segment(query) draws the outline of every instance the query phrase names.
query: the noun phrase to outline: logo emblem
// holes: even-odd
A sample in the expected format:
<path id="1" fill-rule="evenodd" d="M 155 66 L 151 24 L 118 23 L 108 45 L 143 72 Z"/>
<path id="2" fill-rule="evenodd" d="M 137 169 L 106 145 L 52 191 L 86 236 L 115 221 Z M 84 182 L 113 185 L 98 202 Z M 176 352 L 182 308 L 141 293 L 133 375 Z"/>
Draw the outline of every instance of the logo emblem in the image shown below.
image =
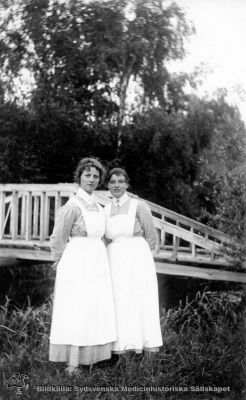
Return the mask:
<path id="1" fill-rule="evenodd" d="M 23 389 L 28 390 L 30 385 L 29 384 L 28 382 L 30 379 L 29 375 L 21 373 L 15 372 L 17 373 L 12 374 L 10 378 L 5 381 L 5 385 L 8 389 L 11 388 L 16 388 L 17 391 L 16 392 L 17 395 L 22 395 L 23 393 Z"/>

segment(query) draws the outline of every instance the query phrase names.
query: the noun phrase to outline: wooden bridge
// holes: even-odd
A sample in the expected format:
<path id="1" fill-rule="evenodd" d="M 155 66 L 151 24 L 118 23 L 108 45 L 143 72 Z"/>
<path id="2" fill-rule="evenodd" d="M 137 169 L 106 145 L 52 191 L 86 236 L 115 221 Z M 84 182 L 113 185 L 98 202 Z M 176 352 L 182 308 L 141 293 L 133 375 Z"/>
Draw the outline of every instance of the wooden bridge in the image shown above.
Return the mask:
<path id="1" fill-rule="evenodd" d="M 153 203 L 146 201 L 150 206 L 153 216 L 158 239 L 158 243 L 155 253 L 155 261 L 157 272 L 172 275 L 181 275 L 213 280 L 222 280 L 240 282 L 246 282 L 246 268 L 239 272 L 232 271 L 232 260 L 224 255 L 224 246 L 231 243 L 231 238 L 226 234 Z M 0 189 L 0 259 L 9 258 L 26 259 L 40 261 L 52 261 L 49 248 L 49 237 L 53 229 L 54 221 L 57 210 L 72 196 L 76 193 L 77 188 L 76 184 L 1 184 Z M 96 191 L 95 195 L 98 202 L 104 206 L 110 201 L 110 193 L 106 191 Z"/>

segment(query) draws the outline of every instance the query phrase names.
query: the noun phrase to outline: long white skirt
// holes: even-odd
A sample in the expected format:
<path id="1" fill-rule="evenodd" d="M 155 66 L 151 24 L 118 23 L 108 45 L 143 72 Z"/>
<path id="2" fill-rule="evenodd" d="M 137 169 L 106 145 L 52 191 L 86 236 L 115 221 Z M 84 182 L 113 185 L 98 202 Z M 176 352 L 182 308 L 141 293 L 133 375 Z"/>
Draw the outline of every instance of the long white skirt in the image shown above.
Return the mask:
<path id="1" fill-rule="evenodd" d="M 50 341 L 51 345 L 94 346 L 106 344 L 116 341 L 116 332 L 115 313 L 111 277 L 106 248 L 100 238 L 84 237 L 74 237 L 67 245 L 57 268 L 57 274 L 56 278 Z"/>
<path id="2" fill-rule="evenodd" d="M 162 344 L 162 338 L 160 326 L 159 310 L 158 289 L 155 266 L 150 249 L 145 239 L 141 237 L 133 237 L 129 238 L 119 238 L 108 245 L 108 252 L 112 275 L 113 287 L 115 301 L 118 339 L 113 345 L 113 352 L 120 353 L 129 350 L 135 350 L 137 353 L 143 350 L 156 351 Z"/>

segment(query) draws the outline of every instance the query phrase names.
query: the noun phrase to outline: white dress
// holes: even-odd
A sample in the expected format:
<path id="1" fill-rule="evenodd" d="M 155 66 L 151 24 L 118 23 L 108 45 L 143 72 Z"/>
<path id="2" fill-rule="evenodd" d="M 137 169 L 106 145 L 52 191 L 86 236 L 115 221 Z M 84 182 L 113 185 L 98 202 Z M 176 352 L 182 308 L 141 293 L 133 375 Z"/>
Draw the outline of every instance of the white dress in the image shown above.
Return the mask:
<path id="1" fill-rule="evenodd" d="M 106 249 L 101 239 L 105 231 L 105 217 L 102 207 L 97 204 L 99 211 L 88 211 L 78 199 L 74 198 L 68 201 L 75 202 L 81 211 L 87 228 L 87 236 L 72 237 L 67 244 L 57 267 L 57 271 L 50 338 L 50 361 L 66 361 L 72 364 L 89 364 L 111 356 L 111 350 L 106 356 L 98 354 L 98 349 L 101 345 L 110 344 L 116 340 L 116 328 L 115 315 L 111 276 Z M 79 354 L 78 349 L 86 351 Z M 93 346 L 96 351 L 93 356 Z M 72 355 L 75 349 L 76 355 Z M 68 345 L 67 348 L 61 345 Z"/>
<path id="2" fill-rule="evenodd" d="M 113 240 L 107 247 L 111 269 L 116 312 L 117 330 L 117 341 L 113 343 L 113 353 L 121 353 L 127 350 L 134 350 L 140 354 L 142 350 L 157 351 L 162 344 L 162 338 L 160 326 L 159 311 L 158 290 L 156 272 L 152 254 L 148 244 L 144 237 L 133 236 L 134 227 L 137 205 L 137 200 L 131 199 L 128 213 L 111 216 L 111 205 L 105 206 L 106 224 L 106 238 Z"/>

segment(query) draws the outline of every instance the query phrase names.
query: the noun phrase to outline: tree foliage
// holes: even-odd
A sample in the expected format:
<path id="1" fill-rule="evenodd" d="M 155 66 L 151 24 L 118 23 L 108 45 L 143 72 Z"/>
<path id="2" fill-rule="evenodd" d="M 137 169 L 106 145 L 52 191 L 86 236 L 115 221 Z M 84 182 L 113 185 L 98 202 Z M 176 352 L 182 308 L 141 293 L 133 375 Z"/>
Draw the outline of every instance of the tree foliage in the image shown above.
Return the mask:
<path id="1" fill-rule="evenodd" d="M 230 170 L 240 164 L 245 154 L 245 128 L 235 107 L 229 106 L 222 92 L 215 100 L 202 100 L 185 92 L 186 83 L 195 86 L 195 76 L 184 74 L 171 74 L 168 69 L 168 61 L 185 56 L 184 43 L 193 30 L 179 5 L 165 0 L 119 0 L 93 1 L 71 0 L 67 2 L 55 0 L 10 0 L 1 4 L 4 9 L 0 29 L 0 65 L 2 73 L 0 100 L 1 113 L 0 152 L 0 173 L 2 182 L 63 182 L 72 180 L 73 170 L 78 160 L 85 155 L 94 154 L 110 166 L 119 163 L 128 169 L 133 191 L 151 200 L 193 217 L 199 215 L 201 207 L 212 212 L 217 212 L 212 194 L 218 171 Z M 32 81 L 31 92 L 21 99 L 17 98 L 18 81 L 24 69 L 29 71 Z M 127 105 L 129 90 L 134 83 L 140 94 L 130 110 Z"/>
<path id="2" fill-rule="evenodd" d="M 33 103 L 37 108 L 37 104 L 43 105 L 54 101 L 70 108 L 76 107 L 88 124 L 95 120 L 101 124 L 107 120 L 116 123 L 118 130 L 118 146 L 120 146 L 120 137 L 125 114 L 127 92 L 131 78 L 137 79 L 143 90 L 145 101 L 152 102 L 157 101 L 164 106 L 168 100 L 164 90 L 170 79 L 165 63 L 171 59 L 182 58 L 184 54 L 184 39 L 193 31 L 184 18 L 184 14 L 176 4 L 154 0 L 145 1 L 141 0 L 113 0 L 88 2 L 79 0 L 65 2 L 42 0 L 27 0 L 19 3 L 19 18 L 21 22 L 18 32 L 12 29 L 18 6 L 9 7 L 8 17 L 3 25 L 4 33 L 4 48 L 0 62 L 6 73 L 17 74 L 24 66 L 34 74 L 36 86 Z"/>
<path id="3" fill-rule="evenodd" d="M 121 137 L 126 113 L 126 101 L 128 88 L 131 78 L 136 79 L 143 90 L 142 102 L 146 104 L 159 103 L 166 109 L 171 90 L 169 88 L 166 96 L 164 88 L 170 83 L 171 78 L 165 65 L 168 60 L 183 57 L 185 37 L 191 33 L 191 28 L 187 23 L 181 9 L 175 4 L 153 0 L 144 1 L 140 0 L 128 1 L 113 0 L 91 2 L 75 0 L 69 2 L 30 0 L 20 1 L 12 0 L 6 6 L 8 12 L 2 26 L 1 36 L 3 48 L 0 58 L 0 64 L 8 81 L 7 91 L 12 94 L 15 88 L 11 77 L 17 77 L 25 67 L 33 76 L 35 81 L 30 102 L 28 106 L 30 111 L 29 117 L 34 125 L 34 142 L 39 139 L 37 162 L 43 171 L 41 175 L 46 176 L 51 167 L 49 180 L 68 176 L 63 169 L 53 177 L 52 169 L 56 171 L 61 167 L 58 162 L 65 148 L 68 159 L 67 170 L 71 172 L 71 164 L 91 148 L 100 148 L 99 155 L 105 154 L 110 158 L 114 157 L 113 152 L 120 158 Z"/>
<path id="4" fill-rule="evenodd" d="M 223 94 L 219 93 L 219 98 L 205 102 L 198 101 L 191 103 L 191 113 L 187 119 L 189 133 L 197 138 L 204 134 L 201 148 L 197 144 L 194 150 L 198 155 L 198 159 L 199 163 L 195 182 L 197 194 L 200 204 L 200 208 L 205 208 L 202 217 L 206 223 L 206 213 L 216 213 L 214 193 L 218 181 L 226 182 L 226 176 L 232 172 L 240 169 L 244 165 L 246 152 L 246 134 L 245 125 L 241 119 L 238 109 L 228 104 Z M 220 185 L 221 190 L 224 185 Z"/>

